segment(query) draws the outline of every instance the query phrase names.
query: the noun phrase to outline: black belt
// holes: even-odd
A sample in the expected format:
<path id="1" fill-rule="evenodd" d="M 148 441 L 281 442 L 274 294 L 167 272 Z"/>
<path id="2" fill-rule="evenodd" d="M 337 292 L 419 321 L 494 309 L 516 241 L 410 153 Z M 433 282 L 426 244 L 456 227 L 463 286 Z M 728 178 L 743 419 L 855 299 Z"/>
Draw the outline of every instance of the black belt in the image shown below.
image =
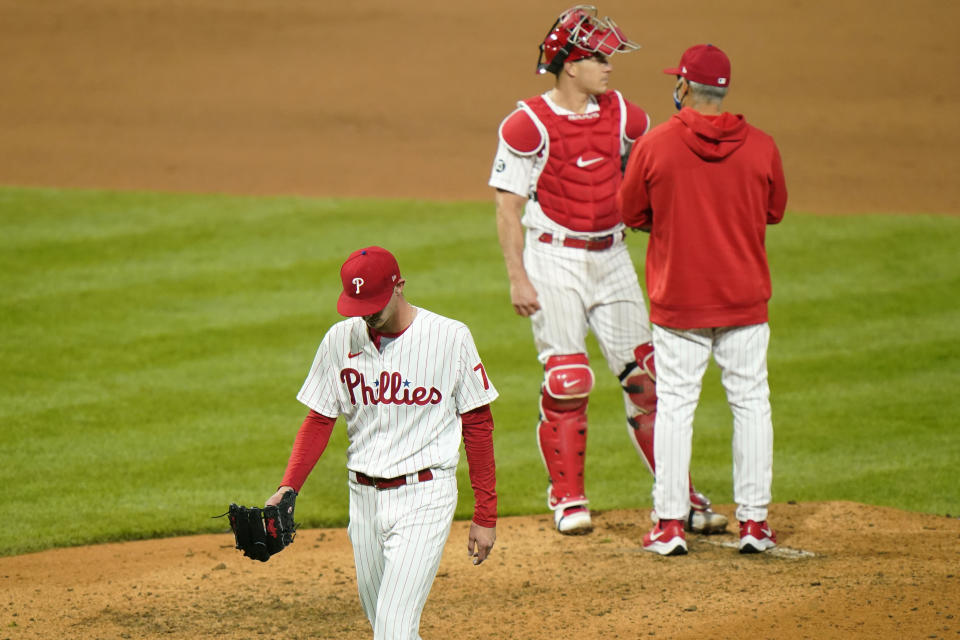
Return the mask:
<path id="1" fill-rule="evenodd" d="M 408 480 L 406 475 L 393 478 L 376 478 L 368 476 L 359 472 L 354 472 L 355 477 L 357 482 L 362 485 L 373 486 L 379 490 L 394 488 L 408 484 Z M 433 479 L 433 475 L 431 469 L 424 469 L 417 472 L 418 482 L 424 482 Z"/>

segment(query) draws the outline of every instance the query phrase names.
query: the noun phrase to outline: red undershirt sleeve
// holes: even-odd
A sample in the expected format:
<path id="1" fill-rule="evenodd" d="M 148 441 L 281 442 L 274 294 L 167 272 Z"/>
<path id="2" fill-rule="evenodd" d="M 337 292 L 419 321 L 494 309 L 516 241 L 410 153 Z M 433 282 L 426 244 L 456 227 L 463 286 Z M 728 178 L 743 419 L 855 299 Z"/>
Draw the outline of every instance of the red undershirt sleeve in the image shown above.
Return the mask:
<path id="1" fill-rule="evenodd" d="M 310 409 L 296 436 L 283 478 L 280 486 L 290 486 L 299 492 L 313 468 L 328 444 L 336 419 L 325 416 Z"/>
<path id="2" fill-rule="evenodd" d="M 494 425 L 489 405 L 484 405 L 461 415 L 464 445 L 469 468 L 469 473 L 475 501 L 473 522 L 484 527 L 495 527 L 497 518 L 497 504 L 494 451 L 492 434 Z"/>

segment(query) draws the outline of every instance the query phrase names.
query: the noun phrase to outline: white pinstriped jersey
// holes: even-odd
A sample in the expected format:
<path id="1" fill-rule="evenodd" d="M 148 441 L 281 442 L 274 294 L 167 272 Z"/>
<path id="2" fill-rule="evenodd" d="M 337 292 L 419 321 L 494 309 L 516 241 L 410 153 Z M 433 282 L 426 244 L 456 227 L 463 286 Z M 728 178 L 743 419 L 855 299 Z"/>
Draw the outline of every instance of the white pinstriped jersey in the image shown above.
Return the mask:
<path id="1" fill-rule="evenodd" d="M 373 343 L 362 318 L 349 318 L 332 326 L 323 339 L 297 399 L 318 413 L 330 417 L 345 416 L 348 437 L 347 469 L 376 477 L 397 477 L 428 468 L 455 469 L 459 460 L 459 447 L 462 436 L 460 414 L 490 403 L 497 398 L 498 393 L 487 376 L 469 329 L 460 322 L 417 307 L 412 324 L 396 339 L 385 343 L 381 354 Z"/>

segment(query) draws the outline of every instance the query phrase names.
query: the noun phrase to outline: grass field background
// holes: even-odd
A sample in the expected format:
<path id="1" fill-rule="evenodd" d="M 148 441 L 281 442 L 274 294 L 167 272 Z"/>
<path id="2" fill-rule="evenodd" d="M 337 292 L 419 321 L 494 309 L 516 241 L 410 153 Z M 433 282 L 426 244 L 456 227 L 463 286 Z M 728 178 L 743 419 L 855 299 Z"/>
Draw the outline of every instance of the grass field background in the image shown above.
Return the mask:
<path id="1" fill-rule="evenodd" d="M 468 323 L 501 398 L 493 405 L 501 515 L 543 512 L 546 479 L 534 437 L 540 376 L 528 322 L 512 312 L 490 203 L 302 199 L 4 188 L 0 190 L 0 484 L 0 508 L 13 519 L 12 534 L 0 539 L 0 556 L 66 545 L 227 530 L 225 519 L 213 520 L 229 503 L 260 504 L 278 485 L 297 428 L 307 410 L 294 399 L 324 332 L 335 320 L 339 265 L 353 249 L 377 243 L 397 254 L 411 302 Z M 769 362 L 775 429 L 774 501 L 850 500 L 930 513 L 958 515 L 960 320 L 959 218 L 918 215 L 831 217 L 789 212 L 783 223 L 768 230 L 768 245 L 774 281 Z M 591 404 L 586 487 L 595 509 L 650 507 L 651 480 L 626 436 L 619 389 L 591 340 L 589 353 L 599 380 Z M 693 469 L 698 486 L 719 503 L 731 503 L 730 418 L 715 366 L 710 366 L 696 419 Z M 341 423 L 298 500 L 297 518 L 306 527 L 346 524 L 345 433 Z M 470 517 L 472 501 L 465 462 L 461 463 L 459 517 Z M 627 238 L 641 278 L 646 235 Z"/>

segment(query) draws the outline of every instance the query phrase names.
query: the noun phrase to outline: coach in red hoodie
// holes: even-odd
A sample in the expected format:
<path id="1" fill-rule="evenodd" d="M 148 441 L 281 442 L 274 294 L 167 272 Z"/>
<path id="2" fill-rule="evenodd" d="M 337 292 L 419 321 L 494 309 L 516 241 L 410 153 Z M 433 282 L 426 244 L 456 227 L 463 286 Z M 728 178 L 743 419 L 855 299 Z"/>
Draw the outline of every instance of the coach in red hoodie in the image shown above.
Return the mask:
<path id="1" fill-rule="evenodd" d="M 656 476 L 653 494 L 658 523 L 644 539 L 645 549 L 666 555 L 687 553 L 682 520 L 689 511 L 687 487 L 694 415 L 705 370 L 711 354 L 717 362 L 734 418 L 734 496 L 740 528 L 740 552 L 759 552 L 774 547 L 776 540 L 766 521 L 771 494 L 773 437 L 766 360 L 769 332 L 767 304 L 772 292 L 765 247 L 766 226 L 782 220 L 787 196 L 780 154 L 772 138 L 739 116 L 722 111 L 722 103 L 730 84 L 730 61 L 720 49 L 710 44 L 688 48 L 678 66 L 664 71 L 677 77 L 673 99 L 680 112 L 638 140 L 630 156 L 618 198 L 625 225 L 650 232 L 646 263 L 646 277 L 657 362 L 658 412 L 655 429 Z"/>

